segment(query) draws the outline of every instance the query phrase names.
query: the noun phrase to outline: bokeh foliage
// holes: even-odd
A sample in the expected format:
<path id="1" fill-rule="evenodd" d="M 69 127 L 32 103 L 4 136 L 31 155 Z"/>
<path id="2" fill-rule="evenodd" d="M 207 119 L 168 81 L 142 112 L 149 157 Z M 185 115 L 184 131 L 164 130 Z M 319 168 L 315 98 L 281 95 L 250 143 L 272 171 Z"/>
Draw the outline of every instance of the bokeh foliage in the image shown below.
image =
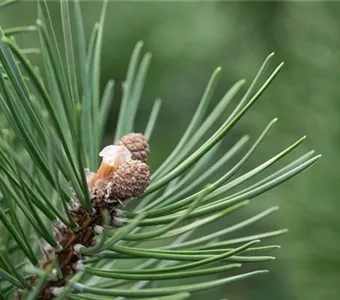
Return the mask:
<path id="1" fill-rule="evenodd" d="M 277 254 L 278 260 L 269 266 L 273 275 L 226 287 L 231 299 L 336 299 L 340 292 L 337 283 L 339 278 L 338 235 L 338 183 L 340 175 L 338 165 L 338 118 L 340 90 L 338 86 L 340 59 L 338 52 L 340 41 L 337 29 L 340 24 L 337 13 L 340 8 L 340 3 L 286 2 L 258 2 L 166 3 L 110 2 L 104 38 L 103 69 L 103 83 L 112 77 L 120 81 L 125 77 L 126 67 L 132 48 L 138 40 L 144 40 L 147 49 L 154 54 L 143 98 L 139 121 L 144 124 L 155 98 L 160 95 L 164 101 L 162 112 L 154 135 L 151 164 L 156 165 L 169 153 L 174 142 L 185 128 L 199 99 L 211 71 L 219 64 L 223 67 L 222 81 L 217 88 L 218 96 L 237 79 L 244 78 L 251 80 L 263 59 L 269 52 L 275 51 L 278 58 L 287 61 L 283 72 L 252 111 L 230 135 L 236 138 L 247 132 L 255 137 L 269 120 L 276 116 L 280 120 L 268 147 L 262 147 L 257 154 L 256 158 L 268 157 L 272 151 L 306 133 L 309 138 L 305 145 L 306 150 L 314 147 L 325 156 L 322 161 L 314 170 L 261 197 L 253 207 L 255 212 L 269 203 L 280 205 L 281 210 L 265 224 L 261 223 L 255 225 L 261 228 L 288 227 L 291 231 L 279 241 L 283 247 Z M 0 16 L 3 27 L 34 24 L 37 5 L 33 2 L 26 2 L 3 10 Z M 83 2 L 84 18 L 91 25 L 99 14 L 100 4 L 93 2 Z M 18 37 L 19 42 L 36 44 L 35 34 Z M 119 108 L 119 91 L 110 117 L 113 125 Z M 204 299 L 208 296 L 215 299 L 223 298 L 223 291 L 219 290 L 220 294 L 203 293 L 200 299 Z M 58 18 L 58 3 L 52 3 L 51 8 L 57 22 Z M 107 130 L 112 137 L 113 128 L 108 125 Z M 260 162 L 255 159 L 250 164 L 255 165 Z"/>

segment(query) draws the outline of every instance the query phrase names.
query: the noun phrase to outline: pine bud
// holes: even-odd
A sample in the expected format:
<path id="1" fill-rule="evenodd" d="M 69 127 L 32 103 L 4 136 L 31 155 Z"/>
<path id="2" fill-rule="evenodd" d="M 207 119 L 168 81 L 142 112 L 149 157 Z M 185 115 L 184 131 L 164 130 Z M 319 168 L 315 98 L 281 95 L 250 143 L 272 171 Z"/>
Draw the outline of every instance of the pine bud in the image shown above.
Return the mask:
<path id="1" fill-rule="evenodd" d="M 137 197 L 143 193 L 149 184 L 149 169 L 148 165 L 138 160 L 129 160 L 118 167 L 116 171 L 113 174 L 110 188 L 111 192 L 110 198 L 116 198 L 122 200 L 131 199 Z"/>
<path id="2" fill-rule="evenodd" d="M 118 167 L 125 162 L 131 159 L 132 155 L 130 151 L 123 145 L 111 145 L 104 148 L 99 154 L 103 159 L 101 164 L 99 168 L 95 174 L 90 174 L 87 176 L 89 184 L 91 188 L 95 185 L 95 183 L 99 181 L 99 183 L 108 180 Z"/>
<path id="3" fill-rule="evenodd" d="M 139 160 L 145 163 L 150 152 L 147 138 L 142 134 L 138 133 L 131 133 L 129 134 L 124 136 L 120 139 L 118 143 L 119 145 L 123 145 L 131 152 L 133 161 L 134 160 Z"/>

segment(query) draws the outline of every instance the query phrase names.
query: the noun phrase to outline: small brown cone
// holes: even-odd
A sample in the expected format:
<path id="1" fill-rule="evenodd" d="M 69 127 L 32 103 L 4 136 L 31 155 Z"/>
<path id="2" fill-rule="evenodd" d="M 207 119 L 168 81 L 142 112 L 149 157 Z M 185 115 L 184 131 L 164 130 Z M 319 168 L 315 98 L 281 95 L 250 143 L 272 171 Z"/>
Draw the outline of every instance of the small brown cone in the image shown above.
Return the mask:
<path id="1" fill-rule="evenodd" d="M 139 160 L 145 163 L 150 152 L 147 138 L 142 134 L 138 133 L 131 133 L 124 136 L 120 139 L 118 143 L 119 145 L 123 145 L 131 152 L 133 161 L 134 160 Z"/>
<path id="2" fill-rule="evenodd" d="M 112 179 L 110 187 L 111 191 L 110 194 L 110 198 L 114 198 L 118 199 L 123 200 L 131 199 L 137 197 L 143 193 L 149 184 L 149 169 L 148 165 L 138 160 L 131 160 L 126 162 L 119 166 L 112 176 Z"/>

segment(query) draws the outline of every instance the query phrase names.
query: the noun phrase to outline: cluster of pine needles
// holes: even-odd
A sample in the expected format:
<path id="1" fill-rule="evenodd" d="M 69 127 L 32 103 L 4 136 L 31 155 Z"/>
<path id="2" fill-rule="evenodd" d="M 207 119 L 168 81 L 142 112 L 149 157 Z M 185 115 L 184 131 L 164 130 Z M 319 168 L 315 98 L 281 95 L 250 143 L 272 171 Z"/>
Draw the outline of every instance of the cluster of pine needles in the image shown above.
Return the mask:
<path id="1" fill-rule="evenodd" d="M 203 92 L 197 108 L 184 133 L 170 154 L 156 170 L 151 170 L 150 183 L 143 194 L 133 197 L 130 206 L 120 199 L 115 202 L 115 223 L 105 223 L 105 211 L 111 211 L 108 203 L 101 212 L 102 224 L 88 245 L 67 245 L 79 258 L 71 265 L 73 272 L 66 276 L 57 256 L 64 250 L 54 228 L 62 228 L 77 239 L 80 224 L 74 213 L 74 202 L 85 216 L 92 216 L 94 209 L 86 169 L 95 172 L 101 163 L 99 155 L 114 93 L 114 80 L 109 80 L 102 94 L 100 90 L 101 51 L 107 0 L 103 4 L 99 21 L 95 25 L 87 41 L 79 1 L 60 1 L 63 44 L 58 44 L 47 1 L 37 1 L 38 12 L 36 24 L 32 26 L 0 29 L 0 98 L 2 133 L 0 139 L 0 279 L 0 299 L 160 299 L 177 300 L 190 298 L 192 293 L 210 289 L 267 272 L 256 269 L 257 263 L 275 259 L 267 254 L 280 246 L 262 243 L 263 240 L 286 233 L 285 229 L 243 236 L 237 233 L 277 211 L 279 207 L 271 207 L 247 219 L 205 235 L 200 235 L 201 229 L 221 219 L 226 220 L 235 212 L 244 208 L 256 197 L 297 175 L 315 164 L 320 156 L 311 151 L 268 173 L 267 170 L 292 152 L 305 140 L 304 136 L 249 171 L 242 172 L 246 163 L 277 123 L 274 118 L 254 140 L 245 134 L 228 149 L 223 149 L 222 140 L 256 102 L 280 72 L 283 64 L 278 65 L 265 79 L 264 75 L 274 54 L 268 56 L 246 91 L 240 97 L 245 81 L 241 79 L 230 88 L 210 112 L 209 108 L 221 70 L 220 66 L 213 72 Z M 122 84 L 122 99 L 115 134 L 112 138 L 112 144 L 116 144 L 122 137 L 132 132 L 140 132 L 153 145 L 152 132 L 157 129 L 157 118 L 161 109 L 161 99 L 156 99 L 144 129 L 134 126 L 151 57 L 150 53 L 143 54 L 143 43 L 139 41 L 133 51 L 125 80 Z M 36 49 L 21 47 L 16 43 L 16 34 L 39 34 L 40 44 Z M 39 53 L 43 63 L 38 67 L 30 61 L 30 53 Z M 239 98 L 237 105 L 227 117 L 225 111 L 234 98 Z M 243 271 L 244 264 L 254 265 L 254 271 Z M 182 285 L 174 285 L 170 279 L 183 279 Z M 0 5 L 1 10 L 13 1 L 6 1 Z M 185 278 L 195 278 L 195 283 L 186 283 Z"/>

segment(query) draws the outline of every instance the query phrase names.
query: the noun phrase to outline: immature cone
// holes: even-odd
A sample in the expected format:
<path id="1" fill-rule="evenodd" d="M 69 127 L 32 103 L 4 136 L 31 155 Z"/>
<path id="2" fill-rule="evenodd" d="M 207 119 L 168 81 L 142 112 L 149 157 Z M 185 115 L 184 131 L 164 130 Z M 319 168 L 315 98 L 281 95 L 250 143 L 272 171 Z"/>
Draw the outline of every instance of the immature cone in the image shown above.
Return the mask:
<path id="1" fill-rule="evenodd" d="M 143 193 L 149 184 L 149 169 L 148 165 L 138 160 L 129 160 L 119 166 L 112 176 L 111 186 L 110 187 L 111 191 L 110 198 L 114 198 L 122 200 L 131 199 L 137 197 Z"/>
<path id="2" fill-rule="evenodd" d="M 129 134 L 124 136 L 120 139 L 118 143 L 119 145 L 123 145 L 131 152 L 133 161 L 134 160 L 139 160 L 145 163 L 150 152 L 147 138 L 142 134 L 138 133 L 131 133 Z"/>

